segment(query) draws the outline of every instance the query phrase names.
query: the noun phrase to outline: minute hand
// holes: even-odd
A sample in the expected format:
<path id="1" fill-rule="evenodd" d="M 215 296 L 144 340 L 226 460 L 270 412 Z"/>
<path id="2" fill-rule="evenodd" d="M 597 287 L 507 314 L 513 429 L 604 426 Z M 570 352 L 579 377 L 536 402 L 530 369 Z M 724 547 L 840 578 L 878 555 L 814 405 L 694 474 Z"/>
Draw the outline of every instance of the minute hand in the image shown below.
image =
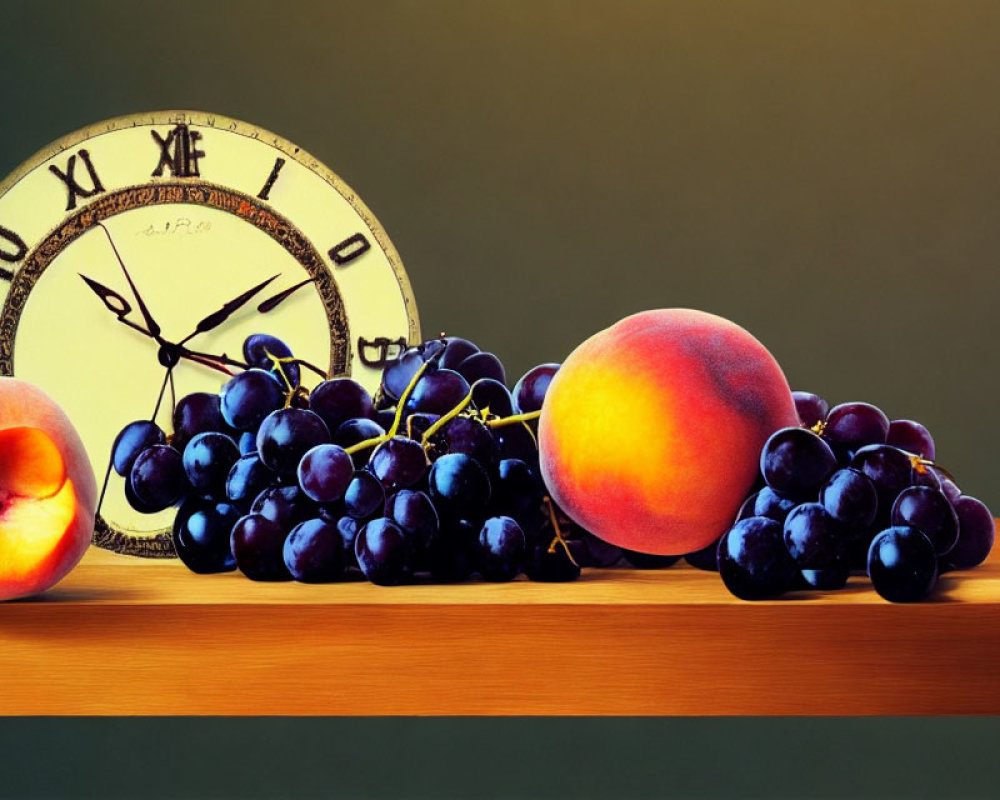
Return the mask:
<path id="1" fill-rule="evenodd" d="M 201 320 L 194 331 L 178 343 L 182 345 L 199 334 L 212 330 L 221 324 L 280 275 L 276 274 L 226 303 L 219 309 Z"/>

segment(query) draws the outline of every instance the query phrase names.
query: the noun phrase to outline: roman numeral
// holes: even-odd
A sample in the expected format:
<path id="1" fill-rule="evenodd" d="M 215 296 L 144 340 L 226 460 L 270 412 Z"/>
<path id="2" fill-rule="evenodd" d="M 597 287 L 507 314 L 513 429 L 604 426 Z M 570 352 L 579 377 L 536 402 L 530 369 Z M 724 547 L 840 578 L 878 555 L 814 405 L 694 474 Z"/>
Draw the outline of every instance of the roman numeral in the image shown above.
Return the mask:
<path id="1" fill-rule="evenodd" d="M 273 168 L 265 184 L 257 196 L 259 199 L 268 200 L 270 191 L 276 181 L 281 170 L 285 163 L 285 159 L 278 157 L 275 161 Z"/>
<path id="2" fill-rule="evenodd" d="M 160 151 L 159 161 L 151 177 L 161 177 L 167 168 L 174 177 L 200 177 L 199 159 L 206 156 L 205 152 L 197 149 L 197 144 L 202 137 L 200 132 L 190 130 L 186 124 L 178 124 L 164 138 L 155 129 L 150 132 Z"/>
<path id="3" fill-rule="evenodd" d="M 406 349 L 407 343 L 405 338 L 390 339 L 382 336 L 369 340 L 362 337 L 358 337 L 358 355 L 361 362 L 365 365 L 370 367 L 383 368 L 394 360 Z"/>
<path id="4" fill-rule="evenodd" d="M 23 239 L 13 231 L 0 225 L 0 260 L 9 263 L 16 263 L 22 260 L 27 253 L 28 248 Z M 0 266 L 0 278 L 9 281 L 13 280 L 13 272 Z M 13 246 L 13 250 L 5 247 L 5 243 Z"/>
<path id="5" fill-rule="evenodd" d="M 330 257 L 336 265 L 343 266 L 351 262 L 370 249 L 371 245 L 362 233 L 356 233 L 330 249 L 329 254 Z"/>
<path id="6" fill-rule="evenodd" d="M 65 171 L 61 170 L 54 165 L 49 165 L 49 170 L 66 185 L 68 193 L 66 211 L 70 211 L 76 208 L 78 198 L 87 199 L 105 191 L 101 182 L 91 161 L 89 153 L 86 149 L 81 149 L 78 153 L 70 156 Z M 91 188 L 85 189 L 76 178 L 77 155 L 85 166 L 90 180 Z"/>

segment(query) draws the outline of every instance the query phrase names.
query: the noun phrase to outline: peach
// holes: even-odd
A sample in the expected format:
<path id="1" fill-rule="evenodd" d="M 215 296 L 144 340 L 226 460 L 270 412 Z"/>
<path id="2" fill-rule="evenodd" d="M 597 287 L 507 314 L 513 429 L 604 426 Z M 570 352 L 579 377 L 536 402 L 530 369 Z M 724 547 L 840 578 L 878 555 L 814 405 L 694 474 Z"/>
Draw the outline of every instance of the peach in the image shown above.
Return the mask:
<path id="1" fill-rule="evenodd" d="M 553 378 L 542 405 L 538 435 L 542 477 L 553 499 L 574 522 L 609 543 L 648 554 L 677 555 L 703 549 L 728 529 L 756 480 L 761 446 L 775 429 L 799 424 L 789 386 L 777 362 L 759 341 L 735 323 L 708 313 L 686 309 L 661 309 L 635 314 L 592 336 L 572 352 Z"/>
<path id="2" fill-rule="evenodd" d="M 0 600 L 29 595 L 43 591 L 59 581 L 79 562 L 91 541 L 97 500 L 97 482 L 88 456 L 77 432 L 61 408 L 39 388 L 16 378 L 0 376 Z"/>

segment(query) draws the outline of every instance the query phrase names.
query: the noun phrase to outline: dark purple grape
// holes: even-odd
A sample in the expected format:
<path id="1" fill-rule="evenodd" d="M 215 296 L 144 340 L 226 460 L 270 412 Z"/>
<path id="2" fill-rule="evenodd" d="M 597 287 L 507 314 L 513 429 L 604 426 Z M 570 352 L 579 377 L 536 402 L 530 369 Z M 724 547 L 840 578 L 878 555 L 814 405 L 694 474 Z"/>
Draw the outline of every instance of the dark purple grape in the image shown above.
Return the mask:
<path id="1" fill-rule="evenodd" d="M 264 489 L 254 500 L 251 506 L 251 513 L 262 516 L 274 522 L 286 532 L 290 531 L 297 524 L 315 516 L 315 509 L 298 485 L 279 486 L 275 485 Z"/>
<path id="2" fill-rule="evenodd" d="M 756 516 L 754 509 L 759 491 L 753 493 L 744 500 L 738 511 L 734 522 L 751 517 Z M 790 501 L 794 504 L 794 501 Z"/>
<path id="3" fill-rule="evenodd" d="M 820 491 L 819 499 L 830 516 L 841 524 L 847 535 L 856 538 L 868 530 L 875 520 L 878 507 L 878 497 L 875 485 L 868 477 L 859 470 L 847 468 L 838 470 L 829 478 Z"/>
<path id="4" fill-rule="evenodd" d="M 349 378 L 335 378 L 320 382 L 311 392 L 309 399 L 309 408 L 323 419 L 330 431 L 336 431 L 342 423 L 352 419 L 369 418 L 374 412 L 372 398 L 366 389 L 357 382 Z"/>
<path id="5" fill-rule="evenodd" d="M 243 345 L 244 360 L 252 367 L 264 370 L 275 376 L 281 386 L 287 389 L 285 381 L 279 374 L 279 370 L 283 371 L 286 378 L 293 388 L 298 386 L 300 382 L 300 368 L 298 364 L 287 362 L 281 363 L 279 367 L 267 354 L 279 359 L 293 357 L 290 349 L 282 340 L 267 334 L 254 334 L 245 339 Z"/>
<path id="6" fill-rule="evenodd" d="M 123 477 L 129 474 L 134 463 L 140 452 L 153 445 L 166 443 L 166 436 L 160 427 L 153 422 L 146 420 L 138 420 L 130 423 L 123 428 L 114 441 L 112 448 L 112 461 L 115 471 Z"/>
<path id="7" fill-rule="evenodd" d="M 377 425 L 385 431 L 389 431 L 395 421 L 396 408 L 386 408 L 384 409 L 379 409 L 373 412 L 372 419 Z"/>
<path id="8" fill-rule="evenodd" d="M 777 431 L 768 438 L 762 450 L 760 460 L 760 470 L 768 486 L 783 496 L 797 500 L 810 500 L 815 498 L 820 488 L 837 467 L 837 459 L 826 442 L 810 430 L 796 427 L 788 427 Z"/>
<path id="9" fill-rule="evenodd" d="M 431 438 L 440 453 L 462 453 L 473 458 L 491 474 L 495 471 L 500 461 L 499 448 L 490 430 L 480 421 L 470 417 L 459 416 L 450 420 Z"/>
<path id="10" fill-rule="evenodd" d="M 419 443 L 401 436 L 396 436 L 382 443 L 373 451 L 368 465 L 370 470 L 382 484 L 388 494 L 415 485 L 427 472 L 427 459 L 422 447 Z"/>
<path id="11" fill-rule="evenodd" d="M 961 495 L 953 504 L 959 523 L 959 535 L 957 543 L 947 555 L 945 561 L 951 569 L 965 570 L 974 567 L 985 561 L 993 547 L 995 536 L 995 522 L 991 512 L 983 502 L 970 496 Z"/>
<path id="12" fill-rule="evenodd" d="M 182 562 L 193 572 L 203 574 L 231 571 L 237 567 L 231 551 L 230 540 L 231 531 L 241 515 L 238 509 L 229 504 L 191 495 L 182 503 L 174 520 L 172 534 L 175 551 Z"/>
<path id="13" fill-rule="evenodd" d="M 518 459 L 506 459 L 499 462 L 497 472 L 491 483 L 491 490 L 490 508 L 493 516 L 511 516 L 521 524 L 527 515 L 537 513 L 544 491 L 544 486 L 539 475 L 524 462 Z"/>
<path id="14" fill-rule="evenodd" d="M 527 413 L 540 410 L 546 393 L 550 384 L 560 365 L 556 363 L 546 363 L 534 367 L 527 372 L 517 381 L 512 392 L 516 413 Z"/>
<path id="15" fill-rule="evenodd" d="M 795 501 L 783 497 L 766 485 L 754 495 L 753 513 L 748 516 L 758 516 L 771 518 L 778 522 L 783 523 L 788 514 L 796 505 Z"/>
<path id="16" fill-rule="evenodd" d="M 295 526 L 284 541 L 282 554 L 285 565 L 294 580 L 306 583 L 323 583 L 335 581 L 342 576 L 344 568 L 343 541 L 336 525 L 318 518 L 313 518 Z"/>
<path id="17" fill-rule="evenodd" d="M 515 458 L 524 461 L 530 465 L 538 460 L 538 448 L 536 440 L 527 423 L 518 423 L 494 427 L 491 431 L 499 446 L 499 454 L 501 459 Z"/>
<path id="18" fill-rule="evenodd" d="M 151 506 L 143 502 L 136 496 L 130 479 L 124 480 L 124 494 L 129 506 L 139 513 L 148 514 L 155 513 L 163 509 Z"/>
<path id="19" fill-rule="evenodd" d="M 239 450 L 241 455 L 256 453 L 256 430 L 251 431 L 245 431 L 240 433 L 238 443 Z"/>
<path id="20" fill-rule="evenodd" d="M 636 569 L 647 570 L 663 569 L 671 566 L 679 560 L 681 556 L 670 556 L 647 554 L 622 548 L 622 553 L 626 561 Z"/>
<path id="21" fill-rule="evenodd" d="M 190 489 L 185 473 L 182 454 L 169 445 L 153 445 L 140 453 L 135 459 L 129 479 L 136 498 L 146 507 L 156 511 L 161 511 L 178 502 Z"/>
<path id="22" fill-rule="evenodd" d="M 381 386 L 383 395 L 394 404 L 401 397 L 415 374 L 424 363 L 424 358 L 417 348 L 411 347 L 406 350 L 395 360 L 386 366 L 383 372 Z"/>
<path id="23" fill-rule="evenodd" d="M 503 417 L 513 414 L 513 402 L 510 392 L 502 382 L 488 378 L 483 378 L 475 381 L 471 386 L 472 404 L 477 410 L 488 411 L 492 415 Z"/>
<path id="24" fill-rule="evenodd" d="M 425 556 L 424 560 L 433 580 L 440 583 L 453 583 L 465 580 L 471 575 L 475 566 L 474 557 L 479 528 L 480 527 L 466 520 L 456 519 L 441 519 L 440 524 L 439 535 L 431 544 Z"/>
<path id="25" fill-rule="evenodd" d="M 185 473 L 192 487 L 199 493 L 221 499 L 226 497 L 226 484 L 229 473 L 240 457 L 238 446 L 229 436 L 216 432 L 204 432 L 193 437 L 186 446 L 182 456 Z"/>
<path id="26" fill-rule="evenodd" d="M 332 444 L 320 444 L 307 451 L 300 460 L 297 471 L 298 483 L 305 495 L 315 502 L 322 503 L 333 503 L 342 499 L 354 475 L 354 466 L 351 458 L 342 447 Z"/>
<path id="27" fill-rule="evenodd" d="M 381 437 L 387 431 L 371 419 L 361 418 L 355 418 L 343 422 L 336 430 L 333 435 L 333 442 L 343 448 L 347 449 L 358 443 Z M 372 451 L 371 448 L 365 448 L 349 454 L 356 468 L 364 467 L 368 462 Z"/>
<path id="28" fill-rule="evenodd" d="M 470 386 L 480 379 L 491 379 L 506 385 L 506 375 L 504 367 L 499 358 L 492 353 L 486 352 L 479 352 L 469 356 L 463 360 L 455 370 L 464 377 Z"/>
<path id="29" fill-rule="evenodd" d="M 718 572 L 718 549 L 721 538 L 700 549 L 691 553 L 685 554 L 684 559 L 692 566 L 698 569 Z"/>
<path id="30" fill-rule="evenodd" d="M 588 532 L 584 531 L 578 535 L 579 540 L 583 543 L 586 554 L 587 566 L 598 568 L 607 568 L 615 565 L 621 560 L 624 552 L 622 548 L 611 544 Z M 583 564 L 578 557 L 578 563 Z"/>
<path id="31" fill-rule="evenodd" d="M 487 519 L 480 531 L 478 538 L 477 559 L 478 571 L 486 581 L 501 582 L 513 580 L 521 571 L 526 551 L 526 544 L 524 532 L 516 521 L 508 516 L 498 516 Z"/>
<path id="32" fill-rule="evenodd" d="M 284 405 L 285 392 L 274 376 L 260 369 L 249 369 L 230 378 L 220 391 L 220 405 L 221 413 L 226 423 L 236 430 L 249 431 L 258 428 L 266 416 Z"/>
<path id="33" fill-rule="evenodd" d="M 579 564 L 574 562 L 562 544 L 558 542 L 548 543 L 543 540 L 529 545 L 527 549 L 523 571 L 529 580 L 539 582 L 566 582 L 578 579 L 581 572 Z"/>
<path id="34" fill-rule="evenodd" d="M 407 417 L 405 429 L 407 437 L 417 441 L 421 440 L 423 436 L 432 425 L 439 420 L 441 415 L 425 413 L 414 413 Z"/>
<path id="35" fill-rule="evenodd" d="M 894 420 L 890 422 L 886 443 L 915 454 L 925 459 L 934 460 L 936 456 L 934 440 L 927 428 L 920 423 L 910 420 Z"/>
<path id="36" fill-rule="evenodd" d="M 801 571 L 802 578 L 810 587 L 822 590 L 836 590 L 845 586 L 850 574 L 850 570 L 845 560 L 832 566 L 822 569 L 806 569 Z"/>
<path id="37" fill-rule="evenodd" d="M 925 486 L 936 490 L 943 491 L 942 480 L 939 474 L 929 466 L 919 463 L 913 464 L 911 459 L 911 485 L 916 486 Z"/>
<path id="38" fill-rule="evenodd" d="M 459 373 L 444 369 L 424 373 L 419 379 L 405 405 L 406 413 L 425 412 L 443 415 L 452 410 L 466 397 L 470 389 L 468 382 Z"/>
<path id="39" fill-rule="evenodd" d="M 882 411 L 873 405 L 861 402 L 842 403 L 832 408 L 827 416 L 823 437 L 830 442 L 851 449 L 857 449 L 865 446 L 885 443 L 889 429 L 889 420 Z"/>
<path id="40" fill-rule="evenodd" d="M 407 579 L 410 573 L 411 547 L 402 529 L 388 518 L 380 517 L 365 524 L 358 533 L 355 542 L 355 553 L 359 567 L 368 580 L 379 585 L 397 585 Z"/>
<path id="41" fill-rule="evenodd" d="M 259 514 L 250 514 L 240 518 L 232 528 L 230 543 L 237 568 L 249 579 L 259 581 L 278 581 L 291 580 L 291 575 L 285 564 L 283 556 L 283 548 L 288 530 L 275 522 Z"/>
<path id="42" fill-rule="evenodd" d="M 893 526 L 909 526 L 917 528 L 929 539 L 934 546 L 936 554 L 940 556 L 950 551 L 957 541 L 959 533 L 959 522 L 955 510 L 942 492 L 928 487 L 918 486 L 911 486 L 898 495 L 891 510 L 891 521 Z"/>
<path id="43" fill-rule="evenodd" d="M 439 520 L 437 512 L 429 496 L 423 492 L 403 489 L 389 498 L 385 505 L 385 515 L 400 527 L 406 536 L 414 553 L 423 553 L 433 544 L 439 533 Z"/>
<path id="44" fill-rule="evenodd" d="M 276 476 L 260 460 L 255 452 L 241 457 L 233 464 L 227 477 L 225 490 L 227 499 L 243 513 L 247 513 L 255 499 L 276 480 Z"/>
<path id="45" fill-rule="evenodd" d="M 262 462 L 281 477 L 294 477 L 299 463 L 305 453 L 315 446 L 330 442 L 330 434 L 324 422 L 314 413 L 307 410 L 292 408 L 284 408 L 271 412 L 261 423 L 257 436 L 257 450 Z"/>
<path id="46" fill-rule="evenodd" d="M 938 566 L 933 544 L 919 529 L 908 526 L 893 526 L 877 534 L 872 541 L 868 553 L 868 574 L 877 593 L 890 602 L 915 602 L 923 600 L 930 594 L 937 582 Z"/>
<path id="47" fill-rule="evenodd" d="M 859 449 L 852 460 L 851 467 L 860 471 L 872 480 L 877 491 L 879 509 L 876 520 L 887 521 L 893 504 L 897 495 L 911 484 L 912 464 L 908 455 L 897 448 L 887 445 L 871 445 Z"/>
<path id="48" fill-rule="evenodd" d="M 338 534 L 341 540 L 343 561 L 345 569 L 358 566 L 355 551 L 355 541 L 358 532 L 364 523 L 348 516 L 343 516 L 335 522 Z"/>
<path id="49" fill-rule="evenodd" d="M 203 392 L 196 392 L 181 398 L 176 405 L 173 415 L 173 434 L 172 445 L 181 451 L 192 437 L 200 433 L 210 431 L 227 432 L 228 427 L 221 413 L 219 395 Z"/>
<path id="50" fill-rule="evenodd" d="M 479 518 L 483 515 L 491 493 L 490 481 L 486 471 L 476 460 L 464 454 L 455 453 L 442 456 L 432 465 L 428 479 L 430 495 L 439 511 L 454 518 L 471 519 Z"/>
<path id="51" fill-rule="evenodd" d="M 768 518 L 754 517 L 738 522 L 720 538 L 718 553 L 718 563 L 720 574 L 727 589 L 737 597 L 747 600 L 757 600 L 777 596 L 788 590 L 798 576 L 799 570 L 785 547 L 781 524 Z"/>
<path id="52" fill-rule="evenodd" d="M 954 481 L 944 475 L 938 470 L 932 467 L 927 468 L 934 473 L 939 481 L 941 490 L 953 505 L 962 495 L 961 491 Z"/>
<path id="53" fill-rule="evenodd" d="M 823 569 L 831 567 L 846 555 L 846 537 L 836 520 L 826 512 L 824 506 L 819 503 L 804 503 L 794 508 L 788 515 L 784 522 L 783 533 L 785 545 L 789 554 L 800 569 Z"/>
<path id="54" fill-rule="evenodd" d="M 368 520 L 374 516 L 383 509 L 385 502 L 385 492 L 380 481 L 371 473 L 364 471 L 356 472 L 348 486 L 344 496 L 344 511 L 346 515 L 358 520 Z"/>
<path id="55" fill-rule="evenodd" d="M 802 426 L 809 428 L 826 419 L 829 409 L 827 401 L 818 395 L 803 391 L 793 391 L 792 396 L 798 417 Z"/>
<path id="56" fill-rule="evenodd" d="M 442 369 L 456 370 L 463 361 L 480 350 L 478 346 L 466 339 L 458 337 L 446 337 L 443 341 L 444 345 L 437 363 L 438 367 Z M 434 356 L 425 356 L 429 358 Z"/>

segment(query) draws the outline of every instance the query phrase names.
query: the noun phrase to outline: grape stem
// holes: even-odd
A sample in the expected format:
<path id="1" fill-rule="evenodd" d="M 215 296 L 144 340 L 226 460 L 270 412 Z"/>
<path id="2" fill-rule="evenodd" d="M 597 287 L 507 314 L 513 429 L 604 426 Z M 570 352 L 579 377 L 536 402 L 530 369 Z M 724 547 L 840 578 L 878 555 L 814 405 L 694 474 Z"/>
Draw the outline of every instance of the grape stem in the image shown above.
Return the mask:
<path id="1" fill-rule="evenodd" d="M 398 401 L 393 423 L 390 428 L 385 434 L 365 440 L 345 448 L 345 452 L 349 455 L 378 445 L 396 436 L 400 426 L 405 405 L 414 388 L 430 362 L 423 362 L 416 371 Z"/>
<path id="2" fill-rule="evenodd" d="M 581 567 L 575 560 L 571 552 L 565 539 L 558 521 L 554 506 L 549 496 L 543 496 L 543 502 L 546 506 L 550 520 L 554 530 L 555 535 L 547 550 L 548 554 L 555 554 L 557 543 L 561 544 L 567 556 L 574 566 Z"/>
<path id="3" fill-rule="evenodd" d="M 428 447 L 430 438 L 446 424 L 460 413 L 472 401 L 472 392 L 470 391 L 457 405 L 431 425 L 424 433 L 421 439 L 421 446 L 426 449 Z"/>
<path id="4" fill-rule="evenodd" d="M 540 417 L 541 411 L 537 411 L 527 412 L 506 417 L 500 417 L 486 421 L 486 425 L 491 428 L 499 427 L 537 419 Z"/>

